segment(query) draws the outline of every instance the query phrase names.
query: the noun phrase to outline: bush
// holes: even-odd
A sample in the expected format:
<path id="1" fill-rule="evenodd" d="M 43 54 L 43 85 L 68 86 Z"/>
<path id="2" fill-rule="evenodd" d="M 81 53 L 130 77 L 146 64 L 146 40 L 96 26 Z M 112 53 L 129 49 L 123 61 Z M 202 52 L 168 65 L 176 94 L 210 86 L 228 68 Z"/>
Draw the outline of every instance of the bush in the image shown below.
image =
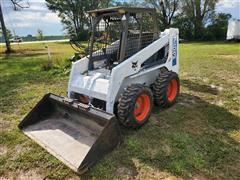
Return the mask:
<path id="1" fill-rule="evenodd" d="M 48 61 L 44 63 L 43 63 L 41 67 L 41 70 L 46 71 L 48 71 L 53 68 L 53 64 L 52 61 Z"/>
<path id="2" fill-rule="evenodd" d="M 42 64 L 41 70 L 42 69 L 44 71 L 49 71 L 51 74 L 56 75 L 69 75 L 70 71 L 71 63 L 69 60 L 70 59 L 64 59 L 57 57 L 55 58 L 54 58 L 50 61 L 48 61 Z"/>

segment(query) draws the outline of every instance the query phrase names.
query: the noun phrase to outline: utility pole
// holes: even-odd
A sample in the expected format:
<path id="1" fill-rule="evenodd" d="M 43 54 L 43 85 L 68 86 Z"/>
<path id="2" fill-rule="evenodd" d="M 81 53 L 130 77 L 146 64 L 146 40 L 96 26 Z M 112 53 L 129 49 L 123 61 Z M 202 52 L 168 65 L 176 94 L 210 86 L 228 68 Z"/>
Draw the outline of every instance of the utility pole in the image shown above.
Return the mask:
<path id="1" fill-rule="evenodd" d="M 5 52 L 11 52 L 10 42 L 7 35 L 7 32 L 4 20 L 2 11 L 1 2 L 0 3 L 0 18 L 2 30 L 6 45 L 7 51 Z"/>

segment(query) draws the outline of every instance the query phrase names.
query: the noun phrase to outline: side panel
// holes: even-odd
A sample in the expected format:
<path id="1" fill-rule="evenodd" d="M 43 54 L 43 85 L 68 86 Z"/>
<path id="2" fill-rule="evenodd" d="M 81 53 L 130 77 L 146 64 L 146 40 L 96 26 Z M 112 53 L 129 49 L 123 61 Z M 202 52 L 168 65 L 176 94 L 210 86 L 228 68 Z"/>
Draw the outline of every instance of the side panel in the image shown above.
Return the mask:
<path id="1" fill-rule="evenodd" d="M 71 72 L 70 71 L 70 76 L 68 84 L 68 97 L 70 98 L 71 87 L 70 89 L 70 87 L 74 80 L 78 78 L 80 76 L 86 71 L 88 70 L 88 66 L 89 60 L 87 57 L 85 57 L 80 60 L 76 62 L 72 63 Z"/>

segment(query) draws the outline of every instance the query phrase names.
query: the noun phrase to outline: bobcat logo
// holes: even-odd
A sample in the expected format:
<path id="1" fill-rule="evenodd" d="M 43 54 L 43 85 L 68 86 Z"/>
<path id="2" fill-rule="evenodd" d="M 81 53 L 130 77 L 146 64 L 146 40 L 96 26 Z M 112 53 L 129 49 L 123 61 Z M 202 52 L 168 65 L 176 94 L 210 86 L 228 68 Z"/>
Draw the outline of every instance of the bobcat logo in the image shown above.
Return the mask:
<path id="1" fill-rule="evenodd" d="M 137 69 L 138 65 L 138 61 L 134 62 L 132 62 L 132 67 L 135 71 Z"/>

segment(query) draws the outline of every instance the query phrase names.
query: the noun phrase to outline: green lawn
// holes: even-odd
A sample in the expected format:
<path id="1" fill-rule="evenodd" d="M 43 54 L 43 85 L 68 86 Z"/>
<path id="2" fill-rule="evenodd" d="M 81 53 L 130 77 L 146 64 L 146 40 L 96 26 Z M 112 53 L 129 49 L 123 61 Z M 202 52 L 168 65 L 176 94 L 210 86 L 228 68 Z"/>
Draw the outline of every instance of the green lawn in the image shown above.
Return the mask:
<path id="1" fill-rule="evenodd" d="M 187 43 L 180 46 L 181 71 L 180 75 L 181 83 L 181 94 L 177 104 L 173 107 L 168 109 L 155 109 L 149 123 L 138 131 L 122 129 L 124 136 L 124 142 L 83 176 L 84 178 L 105 179 L 119 178 L 156 179 L 164 178 L 177 179 L 177 178 L 240 179 L 240 45 L 235 43 Z M 17 125 L 46 92 L 51 92 L 65 96 L 68 78 L 68 65 L 67 58 L 71 56 L 74 52 L 68 44 L 62 43 L 50 43 L 49 46 L 52 52 L 53 65 L 48 62 L 47 54 L 43 44 L 22 45 L 14 46 L 15 53 L 7 56 L 3 53 L 3 46 L 0 46 L 0 126 L 0 178 L 10 178 L 37 179 L 50 178 L 58 179 L 69 178 L 78 179 L 79 177 L 60 162 L 33 142 L 17 129 Z M 51 69 L 46 72 L 42 69 Z"/>

